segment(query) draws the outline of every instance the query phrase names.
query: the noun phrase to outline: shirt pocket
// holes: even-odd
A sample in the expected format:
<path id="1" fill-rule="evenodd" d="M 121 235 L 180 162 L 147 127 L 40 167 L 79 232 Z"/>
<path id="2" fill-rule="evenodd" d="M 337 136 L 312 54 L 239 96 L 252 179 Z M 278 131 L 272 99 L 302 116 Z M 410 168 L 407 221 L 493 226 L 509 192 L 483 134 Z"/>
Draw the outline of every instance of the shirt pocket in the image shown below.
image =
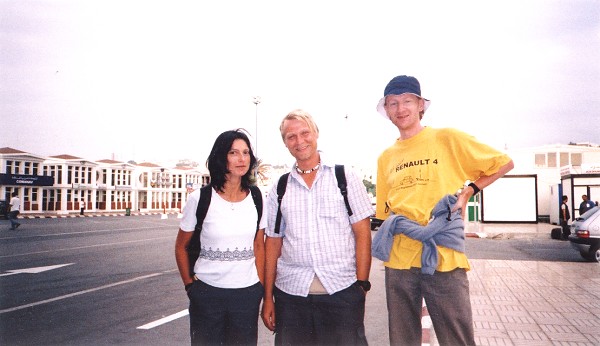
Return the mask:
<path id="1" fill-rule="evenodd" d="M 338 194 L 331 194 L 323 195 L 319 200 L 317 214 L 320 220 L 319 228 L 326 228 L 331 230 L 329 231 L 336 231 L 343 232 L 348 228 L 350 223 L 344 200 L 341 194 L 337 193 Z"/>

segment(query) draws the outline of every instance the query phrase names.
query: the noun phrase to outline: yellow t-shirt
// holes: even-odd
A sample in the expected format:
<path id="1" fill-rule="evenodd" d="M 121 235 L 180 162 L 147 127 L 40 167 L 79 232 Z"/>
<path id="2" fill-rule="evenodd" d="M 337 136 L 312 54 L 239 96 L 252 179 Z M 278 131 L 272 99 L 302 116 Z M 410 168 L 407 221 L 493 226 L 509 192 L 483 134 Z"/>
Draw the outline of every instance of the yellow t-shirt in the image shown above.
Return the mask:
<path id="1" fill-rule="evenodd" d="M 483 175 L 492 175 L 511 160 L 507 155 L 480 142 L 466 133 L 451 128 L 437 129 L 425 127 L 420 133 L 406 140 L 398 140 L 380 155 L 378 162 L 376 193 L 377 197 L 376 216 L 381 219 L 387 218 L 391 212 L 402 215 L 423 225 L 427 224 L 433 207 L 445 194 L 454 194 L 468 180 L 474 181 Z M 386 267 L 397 269 L 408 269 L 412 267 L 421 267 L 422 242 L 400 235 L 395 236 L 389 261 L 384 263 Z M 461 268 L 470 269 L 466 254 L 438 245 L 439 258 L 437 270 L 443 272 Z"/>

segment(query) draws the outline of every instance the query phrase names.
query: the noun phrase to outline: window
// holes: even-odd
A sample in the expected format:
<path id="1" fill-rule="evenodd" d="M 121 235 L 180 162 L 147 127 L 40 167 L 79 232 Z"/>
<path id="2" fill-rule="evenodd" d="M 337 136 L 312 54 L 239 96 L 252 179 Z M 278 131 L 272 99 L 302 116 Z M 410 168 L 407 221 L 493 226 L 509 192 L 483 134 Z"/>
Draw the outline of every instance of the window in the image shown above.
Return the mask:
<path id="1" fill-rule="evenodd" d="M 569 153 L 561 152 L 560 155 L 560 167 L 569 165 L 570 163 L 570 157 Z"/>
<path id="2" fill-rule="evenodd" d="M 56 166 L 56 180 L 57 184 L 62 184 L 62 166 L 58 165 L 60 166 Z"/>
<path id="3" fill-rule="evenodd" d="M 547 167 L 552 168 L 556 168 L 557 166 L 557 162 L 556 153 L 548 153 L 548 160 Z"/>
<path id="4" fill-rule="evenodd" d="M 581 166 L 582 162 L 582 154 L 580 153 L 572 153 L 571 156 L 571 165 L 576 166 Z"/>
<path id="5" fill-rule="evenodd" d="M 69 184 L 69 185 L 73 183 L 73 171 L 72 166 L 67 166 L 67 184 Z"/>
<path id="6" fill-rule="evenodd" d="M 546 155 L 544 154 L 535 154 L 535 166 L 538 167 L 546 167 Z"/>

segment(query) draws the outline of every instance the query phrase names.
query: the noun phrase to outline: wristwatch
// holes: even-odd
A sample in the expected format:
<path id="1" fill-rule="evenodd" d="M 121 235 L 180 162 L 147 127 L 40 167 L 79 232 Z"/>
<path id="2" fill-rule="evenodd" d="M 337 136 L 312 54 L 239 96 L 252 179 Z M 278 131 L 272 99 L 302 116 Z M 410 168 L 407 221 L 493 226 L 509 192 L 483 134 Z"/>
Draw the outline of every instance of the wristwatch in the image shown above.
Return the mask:
<path id="1" fill-rule="evenodd" d="M 367 280 L 357 280 L 356 283 L 357 284 L 366 292 L 368 292 L 371 288 L 371 283 Z"/>

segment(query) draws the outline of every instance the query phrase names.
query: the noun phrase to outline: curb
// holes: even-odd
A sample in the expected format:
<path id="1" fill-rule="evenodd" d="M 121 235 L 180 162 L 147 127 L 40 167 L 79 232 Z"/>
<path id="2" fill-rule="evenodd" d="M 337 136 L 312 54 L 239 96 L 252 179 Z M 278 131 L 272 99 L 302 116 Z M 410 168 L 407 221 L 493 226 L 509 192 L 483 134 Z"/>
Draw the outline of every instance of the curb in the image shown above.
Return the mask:
<path id="1" fill-rule="evenodd" d="M 18 218 L 21 219 L 38 219 L 49 218 L 53 219 L 62 218 L 74 218 L 97 217 L 106 217 L 127 216 L 125 212 L 120 212 L 118 213 L 112 213 L 90 214 L 86 214 L 82 215 L 78 214 L 54 215 L 43 215 L 38 214 L 30 215 L 26 215 L 20 214 Z M 136 212 L 138 213 L 132 213 L 128 216 L 160 215 L 179 215 L 179 212 L 167 212 L 166 214 L 159 212 L 150 212 L 142 213 Z"/>
<path id="2" fill-rule="evenodd" d="M 465 237 L 471 238 L 490 239 L 496 240 L 519 239 L 524 239 L 541 238 L 539 239 L 547 238 L 551 238 L 550 234 L 542 233 L 533 233 L 529 232 L 525 233 L 495 233 L 473 232 L 468 232 L 470 233 L 465 233 Z"/>

